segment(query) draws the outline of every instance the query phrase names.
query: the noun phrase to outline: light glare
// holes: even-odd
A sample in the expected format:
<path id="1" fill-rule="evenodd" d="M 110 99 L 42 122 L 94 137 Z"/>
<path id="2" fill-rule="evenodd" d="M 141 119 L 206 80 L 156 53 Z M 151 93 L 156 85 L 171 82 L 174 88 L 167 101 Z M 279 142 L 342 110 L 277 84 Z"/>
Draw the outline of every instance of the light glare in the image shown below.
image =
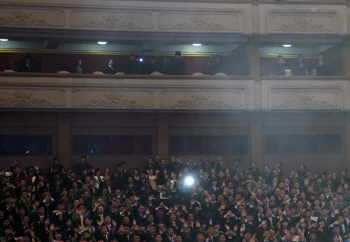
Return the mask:
<path id="1" fill-rule="evenodd" d="M 184 185 L 191 186 L 194 184 L 194 180 L 193 177 L 189 176 L 190 177 L 186 177 L 184 183 L 186 184 Z"/>
<path id="2" fill-rule="evenodd" d="M 283 44 L 283 48 L 284 47 L 288 48 L 292 46 L 291 44 Z"/>
<path id="3" fill-rule="evenodd" d="M 97 43 L 101 45 L 104 45 L 108 43 L 109 42 L 103 41 L 98 41 Z"/>
<path id="4" fill-rule="evenodd" d="M 8 39 L 0 39 L 0 41 L 4 42 L 8 41 Z"/>
<path id="5" fill-rule="evenodd" d="M 200 43 L 193 43 L 193 46 L 200 47 L 198 46 L 202 46 L 202 44 Z"/>

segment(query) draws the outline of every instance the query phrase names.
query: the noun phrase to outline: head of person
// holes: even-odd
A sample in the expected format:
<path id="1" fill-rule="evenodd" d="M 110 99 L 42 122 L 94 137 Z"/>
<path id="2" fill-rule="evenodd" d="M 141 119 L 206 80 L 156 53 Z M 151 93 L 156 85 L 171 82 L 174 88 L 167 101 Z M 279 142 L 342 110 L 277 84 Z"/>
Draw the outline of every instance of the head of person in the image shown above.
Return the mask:
<path id="1" fill-rule="evenodd" d="M 175 58 L 177 58 L 181 57 L 181 52 L 180 51 L 176 51 L 175 54 Z"/>
<path id="2" fill-rule="evenodd" d="M 299 55 L 298 58 L 299 62 L 302 62 L 303 60 L 303 55 Z"/>

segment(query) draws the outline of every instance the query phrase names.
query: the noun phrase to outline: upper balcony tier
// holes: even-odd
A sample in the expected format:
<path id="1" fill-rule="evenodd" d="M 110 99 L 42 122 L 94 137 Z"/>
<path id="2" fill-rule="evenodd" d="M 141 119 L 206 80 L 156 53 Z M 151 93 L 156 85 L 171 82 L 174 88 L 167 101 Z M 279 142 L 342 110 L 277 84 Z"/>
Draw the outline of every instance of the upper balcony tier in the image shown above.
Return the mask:
<path id="1" fill-rule="evenodd" d="M 120 41 L 124 43 L 137 42 L 178 42 L 230 43 L 245 41 L 248 36 L 258 35 L 268 40 L 275 40 L 281 37 L 292 36 L 296 39 L 307 38 L 314 40 L 342 38 L 350 34 L 350 23 L 349 18 L 350 10 L 345 1 L 293 1 L 285 0 L 281 1 L 217 0 L 185 0 L 181 1 L 169 0 L 158 1 L 152 0 L 145 1 L 93 0 L 1 0 L 0 5 L 0 24 L 1 38 L 43 39 L 52 42 L 46 43 L 49 49 L 56 49 L 63 41 L 92 40 Z M 144 49 L 152 49 L 152 45 L 148 44 Z"/>
<path id="2" fill-rule="evenodd" d="M 346 111 L 350 109 L 350 81 L 345 77 L 263 77 L 257 81 L 251 77 L 227 76 L 220 77 L 216 76 L 170 76 L 122 75 L 64 74 L 16 73 L 0 73 L 0 107 L 1 111 L 30 110 L 55 111 L 136 111 L 140 112 L 147 111 L 163 111 L 170 112 L 199 111 L 232 112 L 255 111 L 317 111 L 321 112 L 338 111 Z"/>

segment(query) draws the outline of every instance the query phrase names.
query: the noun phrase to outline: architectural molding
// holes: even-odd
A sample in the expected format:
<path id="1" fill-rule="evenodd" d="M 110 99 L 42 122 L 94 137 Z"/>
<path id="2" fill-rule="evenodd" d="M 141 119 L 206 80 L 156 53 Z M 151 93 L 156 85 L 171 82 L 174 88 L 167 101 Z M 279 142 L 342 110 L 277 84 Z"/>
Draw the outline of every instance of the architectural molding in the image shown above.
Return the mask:
<path id="1" fill-rule="evenodd" d="M 331 104 L 326 101 L 320 100 L 318 100 L 313 96 L 306 94 L 303 95 L 298 95 L 297 94 L 296 99 L 282 102 L 281 104 L 273 104 L 273 108 L 276 109 L 333 109 L 337 108 L 336 106 Z"/>
<path id="2" fill-rule="evenodd" d="M 0 106 L 5 107 L 43 107 L 52 106 L 52 105 L 49 101 L 45 99 L 41 99 L 37 97 L 32 93 L 24 92 L 19 92 L 15 93 L 12 93 L 13 97 L 4 98 L 0 98 Z"/>
<path id="3" fill-rule="evenodd" d="M 135 101 L 136 100 L 129 100 L 124 98 L 123 95 L 117 95 L 113 93 L 109 94 L 105 94 L 103 98 L 101 99 L 95 99 L 91 100 L 88 104 L 83 105 L 83 107 L 89 107 L 118 108 L 143 108 L 143 106 Z"/>
<path id="4" fill-rule="evenodd" d="M 204 94 L 200 94 L 198 95 L 192 96 L 191 99 L 180 100 L 176 105 L 172 106 L 173 109 L 229 109 L 233 107 L 229 105 L 224 102 L 219 100 L 215 100 L 209 96 L 203 95 Z"/>

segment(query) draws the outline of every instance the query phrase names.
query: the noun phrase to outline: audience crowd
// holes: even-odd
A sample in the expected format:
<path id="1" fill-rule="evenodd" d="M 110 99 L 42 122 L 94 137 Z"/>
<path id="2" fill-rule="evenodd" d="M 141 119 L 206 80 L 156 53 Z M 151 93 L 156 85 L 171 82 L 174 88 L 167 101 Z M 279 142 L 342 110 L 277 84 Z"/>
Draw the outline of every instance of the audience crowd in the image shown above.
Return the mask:
<path id="1" fill-rule="evenodd" d="M 168 162 L 158 157 L 149 159 L 146 166 L 129 170 L 125 162 L 118 163 L 115 170 L 95 168 L 88 162 L 86 156 L 81 156 L 81 160 L 71 169 L 62 165 L 58 157 L 54 158 L 53 163 L 48 171 L 42 171 L 38 166 L 30 167 L 14 162 L 10 169 L 0 169 L 1 192 L 0 221 L 0 241 L 65 242 L 93 241 L 102 242 L 116 241 L 123 242 L 276 242 L 284 241 L 327 242 L 348 241 L 350 231 L 349 208 L 349 180 L 344 170 L 339 173 L 333 172 L 314 173 L 304 165 L 291 171 L 284 171 L 282 162 L 273 167 L 265 166 L 260 171 L 253 160 L 250 164 L 244 164 L 238 159 L 232 162 L 225 162 L 219 158 L 215 161 L 195 162 L 191 160 L 184 162 L 177 156 L 172 156 Z M 195 180 L 193 185 L 186 182 L 190 176 Z"/>

